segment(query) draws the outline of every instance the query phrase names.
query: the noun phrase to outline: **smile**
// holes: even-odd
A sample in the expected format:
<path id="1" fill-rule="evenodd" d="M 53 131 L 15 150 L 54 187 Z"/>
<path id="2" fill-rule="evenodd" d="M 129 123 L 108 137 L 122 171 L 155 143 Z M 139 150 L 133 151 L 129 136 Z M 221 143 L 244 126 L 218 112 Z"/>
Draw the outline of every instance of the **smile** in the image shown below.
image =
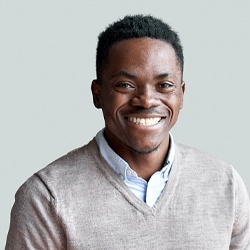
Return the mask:
<path id="1" fill-rule="evenodd" d="M 161 117 L 149 118 L 144 118 L 132 117 L 128 117 L 128 121 L 134 124 L 142 125 L 143 126 L 152 126 L 158 123 L 161 119 Z"/>

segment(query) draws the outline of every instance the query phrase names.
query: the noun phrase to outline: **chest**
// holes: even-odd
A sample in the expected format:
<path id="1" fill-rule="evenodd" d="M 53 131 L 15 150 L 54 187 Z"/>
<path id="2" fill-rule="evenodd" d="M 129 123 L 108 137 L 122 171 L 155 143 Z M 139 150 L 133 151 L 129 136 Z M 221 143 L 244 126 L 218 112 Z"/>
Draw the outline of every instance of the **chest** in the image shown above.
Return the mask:
<path id="1" fill-rule="evenodd" d="M 211 188 L 199 189 L 194 190 L 189 184 L 189 190 L 180 188 L 170 194 L 165 189 L 155 207 L 151 208 L 141 201 L 129 190 L 125 186 L 120 189 L 102 186 L 96 187 L 84 195 L 84 192 L 76 192 L 68 197 L 67 192 L 64 197 L 63 206 L 59 207 L 59 211 L 67 237 L 68 249 L 141 249 L 145 250 L 150 249 L 157 249 L 161 250 L 166 249 L 219 249 L 217 250 L 229 249 L 230 239 L 233 223 L 233 201 L 223 190 L 215 190 Z M 70 199 L 70 202 L 65 202 L 65 199 Z M 228 203 L 228 200 L 232 200 L 232 203 Z"/>

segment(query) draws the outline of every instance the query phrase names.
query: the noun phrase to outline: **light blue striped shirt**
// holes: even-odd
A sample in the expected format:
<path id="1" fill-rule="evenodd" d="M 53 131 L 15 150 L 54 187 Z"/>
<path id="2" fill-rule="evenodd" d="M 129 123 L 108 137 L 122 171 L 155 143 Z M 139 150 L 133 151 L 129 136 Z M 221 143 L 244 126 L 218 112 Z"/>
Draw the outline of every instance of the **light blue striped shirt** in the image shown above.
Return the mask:
<path id="1" fill-rule="evenodd" d="M 95 138 L 101 153 L 101 154 L 107 162 L 128 187 L 137 197 L 151 207 L 153 207 L 155 203 L 159 197 L 166 184 L 168 180 L 172 164 L 174 159 L 175 153 L 175 149 L 173 139 L 170 133 L 170 144 L 168 155 L 166 159 L 165 163 L 162 169 L 158 171 L 153 174 L 148 182 L 138 176 L 136 172 L 132 169 L 130 167 L 127 162 L 123 160 L 120 156 L 115 153 L 108 144 L 103 134 L 104 129 L 97 133 Z"/>

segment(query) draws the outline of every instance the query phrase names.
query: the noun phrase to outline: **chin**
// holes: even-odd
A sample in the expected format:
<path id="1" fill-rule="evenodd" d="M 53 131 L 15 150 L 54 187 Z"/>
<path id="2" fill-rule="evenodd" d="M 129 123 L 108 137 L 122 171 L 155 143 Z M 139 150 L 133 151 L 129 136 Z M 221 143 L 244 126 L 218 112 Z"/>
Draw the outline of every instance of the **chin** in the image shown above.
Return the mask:
<path id="1" fill-rule="evenodd" d="M 160 145 L 159 145 L 155 147 L 148 148 L 144 149 L 146 148 L 137 148 L 129 146 L 128 146 L 130 150 L 138 155 L 147 155 L 152 153 L 158 150 L 158 149 Z"/>

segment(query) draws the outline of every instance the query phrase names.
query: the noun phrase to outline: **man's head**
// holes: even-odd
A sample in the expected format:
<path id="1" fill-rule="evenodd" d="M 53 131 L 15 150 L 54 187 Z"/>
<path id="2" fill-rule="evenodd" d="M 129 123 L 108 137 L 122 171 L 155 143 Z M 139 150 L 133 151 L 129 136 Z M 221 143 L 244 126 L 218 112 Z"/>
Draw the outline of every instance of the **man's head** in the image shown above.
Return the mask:
<path id="1" fill-rule="evenodd" d="M 101 79 L 102 71 L 103 67 L 107 61 L 110 49 L 114 44 L 123 40 L 134 38 L 140 38 L 147 37 L 156 39 L 164 41 L 172 46 L 175 52 L 177 60 L 179 64 L 182 74 L 183 72 L 184 60 L 182 46 L 179 38 L 176 32 L 173 31 L 169 25 L 165 23 L 161 20 L 156 18 L 149 15 L 139 15 L 129 16 L 129 15 L 118 21 L 112 24 L 104 31 L 99 35 L 99 39 L 97 47 L 96 60 L 96 69 L 97 79 L 100 80 Z"/>
<path id="2" fill-rule="evenodd" d="M 97 79 L 92 81 L 92 90 L 94 105 L 102 110 L 105 122 L 105 136 L 109 144 L 121 157 L 129 162 L 128 155 L 152 155 L 151 152 L 156 152 L 164 156 L 167 152 L 169 140 L 169 131 L 174 125 L 178 117 L 179 111 L 182 106 L 185 85 L 182 79 L 183 59 L 181 46 L 177 35 L 169 27 L 161 21 L 149 16 L 136 16 L 132 17 L 128 17 L 112 25 L 105 31 L 100 36 L 97 52 Z M 160 30 L 165 28 L 165 31 Z"/>

